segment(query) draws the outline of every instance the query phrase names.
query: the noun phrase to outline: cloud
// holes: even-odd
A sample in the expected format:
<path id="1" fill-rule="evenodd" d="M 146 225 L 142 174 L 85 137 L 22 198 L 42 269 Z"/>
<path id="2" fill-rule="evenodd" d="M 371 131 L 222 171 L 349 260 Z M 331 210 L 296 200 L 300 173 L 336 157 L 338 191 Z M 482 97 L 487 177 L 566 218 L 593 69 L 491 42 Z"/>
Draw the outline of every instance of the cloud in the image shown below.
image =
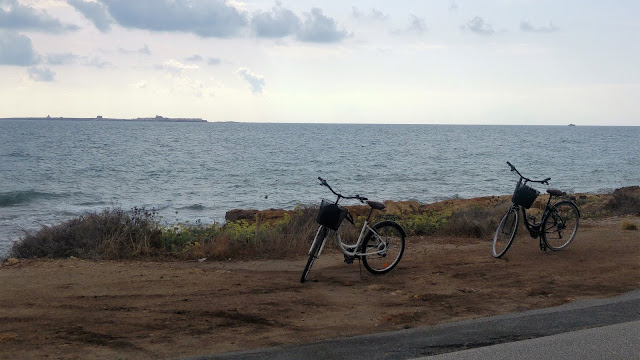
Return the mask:
<path id="1" fill-rule="evenodd" d="M 416 15 L 410 14 L 409 24 L 406 29 L 395 30 L 391 32 L 394 35 L 402 35 L 411 33 L 416 34 L 421 34 L 427 31 L 428 29 L 424 18 L 420 18 Z"/>
<path id="2" fill-rule="evenodd" d="M 144 44 L 143 47 L 140 48 L 136 50 L 129 50 L 121 48 L 118 49 L 119 52 L 123 54 L 136 54 L 151 55 L 151 52 L 147 44 Z"/>
<path id="3" fill-rule="evenodd" d="M 370 18 L 375 20 L 384 21 L 388 20 L 390 17 L 389 15 L 385 14 L 381 11 L 374 8 L 373 7 L 368 15 L 364 12 L 358 8 L 354 6 L 353 8 L 352 6 L 352 17 L 357 18 Z"/>
<path id="4" fill-rule="evenodd" d="M 35 81 L 46 82 L 50 82 L 54 81 L 55 73 L 50 68 L 44 67 L 32 67 L 28 69 L 28 74 L 31 79 Z"/>
<path id="5" fill-rule="evenodd" d="M 411 14 L 410 17 L 410 23 L 408 29 L 411 32 L 424 33 L 427 29 L 427 27 L 424 18 L 420 18 L 415 15 Z"/>
<path id="6" fill-rule="evenodd" d="M 67 0 L 68 4 L 75 8 L 77 10 L 84 15 L 87 19 L 91 21 L 98 30 L 104 33 L 110 31 L 113 20 L 104 4 L 100 3 L 81 0 Z"/>
<path id="7" fill-rule="evenodd" d="M 146 80 L 142 80 L 134 84 L 131 84 L 131 86 L 142 89 L 147 87 L 148 86 L 148 82 Z"/>
<path id="8" fill-rule="evenodd" d="M 459 8 L 455 0 L 452 0 L 450 5 L 449 7 L 449 11 L 453 13 L 455 13 L 457 12 Z"/>
<path id="9" fill-rule="evenodd" d="M 40 62 L 40 56 L 33 50 L 31 39 L 24 35 L 11 31 L 4 31 L 0 30 L 0 64 L 8 65 L 27 66 L 35 65 Z"/>
<path id="10" fill-rule="evenodd" d="M 203 60 L 202 56 L 198 55 L 199 54 L 195 54 L 185 59 L 185 61 L 194 62 L 201 62 Z"/>
<path id="11" fill-rule="evenodd" d="M 53 33 L 59 33 L 65 31 L 74 31 L 80 29 L 76 25 L 62 24 L 59 20 L 52 17 L 45 11 L 36 9 L 30 6 L 20 4 L 17 0 L 0 0 L 0 28 L 19 30 L 41 31 Z"/>
<path id="12" fill-rule="evenodd" d="M 170 73 L 175 76 L 181 76 L 185 70 L 197 69 L 200 68 L 196 65 L 187 65 L 173 59 L 171 59 L 164 62 L 160 67 L 161 69 L 166 71 Z"/>
<path id="13" fill-rule="evenodd" d="M 207 64 L 210 65 L 219 65 L 221 63 L 221 59 L 219 58 L 210 58 L 207 60 Z"/>
<path id="14" fill-rule="evenodd" d="M 494 32 L 492 25 L 484 22 L 484 20 L 480 17 L 477 16 L 472 19 L 466 24 L 462 26 L 463 29 L 471 31 L 479 34 L 486 35 L 492 35 Z"/>
<path id="15" fill-rule="evenodd" d="M 254 13 L 251 23 L 251 28 L 258 37 L 278 38 L 294 34 L 300 29 L 300 19 L 290 10 L 282 7 L 280 2 L 277 2 L 275 6 L 268 12 L 258 12 Z"/>
<path id="16" fill-rule="evenodd" d="M 541 33 L 548 33 L 555 32 L 559 30 L 554 24 L 550 22 L 548 26 L 544 26 L 536 27 L 532 25 L 528 22 L 527 21 L 523 21 L 520 25 L 521 30 L 526 32 Z"/>
<path id="17" fill-rule="evenodd" d="M 112 68 L 114 67 L 112 63 L 105 61 L 102 60 L 96 57 L 86 60 L 84 64 L 84 65 L 89 66 L 95 67 L 101 69 L 108 68 Z"/>
<path id="18" fill-rule="evenodd" d="M 265 81 L 263 76 L 253 73 L 249 70 L 244 67 L 237 70 L 237 72 L 243 79 L 249 83 L 251 87 L 252 93 L 257 94 L 262 94 L 265 85 Z"/>
<path id="19" fill-rule="evenodd" d="M 390 16 L 374 8 L 375 9 L 371 9 L 371 17 L 376 20 L 386 21 L 387 20 L 391 17 Z"/>
<path id="20" fill-rule="evenodd" d="M 117 23 L 124 27 L 142 29 L 154 31 L 177 31 L 193 33 L 203 37 L 229 37 L 239 32 L 242 28 L 246 27 L 248 22 L 246 13 L 228 4 L 222 0 L 196 0 L 186 1 L 164 0 L 101 0 Z"/>
<path id="21" fill-rule="evenodd" d="M 323 15 L 322 10 L 318 8 L 312 8 L 310 13 L 305 13 L 306 20 L 302 24 L 297 36 L 299 40 L 306 42 L 324 43 L 339 42 L 350 35 L 344 30 L 339 30 L 335 21 L 331 18 Z"/>
<path id="22" fill-rule="evenodd" d="M 79 59 L 79 56 L 75 55 L 71 53 L 59 53 L 57 54 L 50 54 L 45 57 L 45 62 L 50 65 L 67 65 L 71 64 L 75 62 L 75 60 Z"/>

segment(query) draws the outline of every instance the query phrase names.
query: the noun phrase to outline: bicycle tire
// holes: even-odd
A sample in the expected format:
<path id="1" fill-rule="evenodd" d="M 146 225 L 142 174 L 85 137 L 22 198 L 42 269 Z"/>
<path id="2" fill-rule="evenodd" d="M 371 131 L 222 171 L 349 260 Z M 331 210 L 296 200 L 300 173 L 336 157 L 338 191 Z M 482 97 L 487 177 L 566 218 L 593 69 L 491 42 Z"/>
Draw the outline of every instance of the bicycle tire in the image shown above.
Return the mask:
<path id="1" fill-rule="evenodd" d="M 541 236 L 544 242 L 548 248 L 554 251 L 558 251 L 566 248 L 575 237 L 578 229 L 580 213 L 577 207 L 573 202 L 567 201 L 560 201 L 552 206 L 546 214 L 542 222 L 541 229 L 543 229 Z"/>
<path id="2" fill-rule="evenodd" d="M 321 247 L 321 246 L 324 241 L 327 234 L 328 229 L 324 226 L 320 226 L 312 244 L 309 251 L 309 257 L 302 274 L 300 281 L 301 283 L 305 282 L 307 278 L 311 268 L 313 264 L 318 257 L 318 253 Z"/>
<path id="3" fill-rule="evenodd" d="M 404 252 L 406 235 L 404 230 L 398 223 L 388 220 L 375 224 L 372 228 L 374 232 L 370 231 L 366 235 L 362 245 L 365 255 L 362 256 L 362 262 L 366 269 L 373 274 L 383 274 L 388 272 L 394 268 L 399 262 Z M 377 249 L 375 251 L 380 253 L 366 255 L 372 249 Z"/>
<path id="4" fill-rule="evenodd" d="M 498 226 L 494 235 L 492 249 L 493 257 L 498 258 L 502 257 L 505 254 L 512 244 L 516 236 L 519 222 L 519 214 L 517 206 L 511 206 L 502 218 Z"/>

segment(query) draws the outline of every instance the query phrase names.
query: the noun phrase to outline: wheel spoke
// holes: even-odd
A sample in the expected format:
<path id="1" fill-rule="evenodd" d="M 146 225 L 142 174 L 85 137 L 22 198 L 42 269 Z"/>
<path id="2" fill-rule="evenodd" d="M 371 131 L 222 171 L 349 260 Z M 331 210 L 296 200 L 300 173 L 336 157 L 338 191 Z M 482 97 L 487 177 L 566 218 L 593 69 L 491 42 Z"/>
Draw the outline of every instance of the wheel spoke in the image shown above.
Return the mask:
<path id="1" fill-rule="evenodd" d="M 567 201 L 562 201 L 552 206 L 548 215 L 544 218 L 542 226 L 544 230 L 542 235 L 545 243 L 551 250 L 560 250 L 568 246 L 575 236 L 577 232 L 579 220 L 579 213 L 575 204 Z"/>

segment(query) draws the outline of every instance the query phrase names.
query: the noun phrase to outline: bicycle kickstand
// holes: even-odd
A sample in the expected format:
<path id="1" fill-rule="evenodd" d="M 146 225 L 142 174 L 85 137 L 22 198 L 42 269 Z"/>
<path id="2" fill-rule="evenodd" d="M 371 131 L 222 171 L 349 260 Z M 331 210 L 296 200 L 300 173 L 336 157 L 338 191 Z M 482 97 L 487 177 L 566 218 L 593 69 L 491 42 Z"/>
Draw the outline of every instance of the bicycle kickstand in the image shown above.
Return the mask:
<path id="1" fill-rule="evenodd" d="M 546 252 L 547 247 L 543 240 L 542 239 L 541 237 L 540 239 L 540 248 L 541 250 Z"/>

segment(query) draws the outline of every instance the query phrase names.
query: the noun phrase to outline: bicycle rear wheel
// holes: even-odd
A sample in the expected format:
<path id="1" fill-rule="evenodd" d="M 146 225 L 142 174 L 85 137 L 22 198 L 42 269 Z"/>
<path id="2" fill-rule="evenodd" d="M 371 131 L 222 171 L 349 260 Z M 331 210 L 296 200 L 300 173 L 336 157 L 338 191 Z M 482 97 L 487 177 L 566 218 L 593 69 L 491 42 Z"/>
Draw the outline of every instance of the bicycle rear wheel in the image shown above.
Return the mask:
<path id="1" fill-rule="evenodd" d="M 516 236 L 519 219 L 518 206 L 511 206 L 510 208 L 502 218 L 494 235 L 492 249 L 492 253 L 495 258 L 499 258 L 505 254 L 511 245 Z"/>
<path id="2" fill-rule="evenodd" d="M 544 229 L 541 235 L 546 245 L 553 251 L 565 249 L 574 238 L 577 232 L 579 221 L 579 212 L 576 205 L 569 201 L 562 201 L 553 205 L 548 212 L 542 222 L 542 229 Z"/>
<path id="3" fill-rule="evenodd" d="M 309 257 L 301 277 L 300 282 L 304 283 L 307 278 L 311 268 L 316 259 L 318 258 L 318 254 L 327 234 L 328 230 L 325 226 L 320 226 L 309 251 Z"/>
<path id="4" fill-rule="evenodd" d="M 363 242 L 362 248 L 365 254 L 362 257 L 363 264 L 368 271 L 374 274 L 383 274 L 388 272 L 398 264 L 403 254 L 405 245 L 405 233 L 401 226 L 397 223 L 392 221 L 383 221 L 373 226 L 373 231 L 369 231 Z"/>

